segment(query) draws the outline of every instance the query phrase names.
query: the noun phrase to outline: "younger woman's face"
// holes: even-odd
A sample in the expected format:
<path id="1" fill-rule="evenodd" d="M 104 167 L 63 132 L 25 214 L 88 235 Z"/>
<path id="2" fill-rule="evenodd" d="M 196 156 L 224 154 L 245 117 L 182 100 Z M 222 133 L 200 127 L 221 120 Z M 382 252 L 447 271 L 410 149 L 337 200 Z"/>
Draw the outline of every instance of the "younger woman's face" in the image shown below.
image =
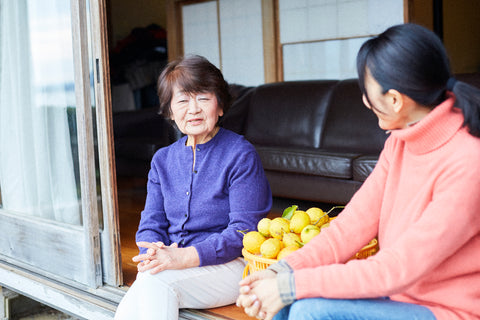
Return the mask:
<path id="1" fill-rule="evenodd" d="M 365 90 L 367 95 L 363 94 L 362 99 L 365 106 L 374 112 L 378 119 L 379 127 L 385 130 L 393 130 L 403 128 L 404 124 L 402 117 L 394 111 L 391 97 L 388 92 L 384 94 L 381 86 L 373 77 L 367 67 L 364 82 Z"/>
<path id="2" fill-rule="evenodd" d="M 219 106 L 215 94 L 210 92 L 193 94 L 188 93 L 175 86 L 171 102 L 172 118 L 181 132 L 201 143 L 206 141 L 214 133 L 219 117 L 223 115 L 223 111 Z"/>

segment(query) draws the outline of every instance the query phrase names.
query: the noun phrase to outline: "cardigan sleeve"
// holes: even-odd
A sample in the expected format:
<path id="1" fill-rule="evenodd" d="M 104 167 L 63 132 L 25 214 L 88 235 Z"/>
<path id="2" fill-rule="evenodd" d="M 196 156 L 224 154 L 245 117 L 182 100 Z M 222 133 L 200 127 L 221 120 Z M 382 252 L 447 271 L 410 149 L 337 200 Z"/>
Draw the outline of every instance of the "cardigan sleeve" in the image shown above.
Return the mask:
<path id="1" fill-rule="evenodd" d="M 227 228 L 220 232 L 211 235 L 204 240 L 193 245 L 197 249 L 200 259 L 200 266 L 224 263 L 241 256 L 243 234 L 238 231 L 250 231 L 255 230 L 257 224 L 260 219 L 264 218 L 271 208 L 272 202 L 271 191 L 258 155 L 254 150 L 244 153 L 238 157 L 235 166 L 230 170 L 228 185 L 229 205 L 230 203 L 229 222 Z"/>
<path id="2" fill-rule="evenodd" d="M 154 161 L 152 160 L 151 168 L 148 175 L 147 190 L 147 196 L 145 206 L 142 212 L 139 227 L 136 233 L 136 241 L 156 242 L 160 241 L 167 245 L 170 245 L 170 241 L 167 234 L 168 224 L 164 208 L 164 199 L 161 187 L 161 183 L 158 174 L 157 168 Z M 140 248 L 140 254 L 146 253 L 147 248 Z"/>

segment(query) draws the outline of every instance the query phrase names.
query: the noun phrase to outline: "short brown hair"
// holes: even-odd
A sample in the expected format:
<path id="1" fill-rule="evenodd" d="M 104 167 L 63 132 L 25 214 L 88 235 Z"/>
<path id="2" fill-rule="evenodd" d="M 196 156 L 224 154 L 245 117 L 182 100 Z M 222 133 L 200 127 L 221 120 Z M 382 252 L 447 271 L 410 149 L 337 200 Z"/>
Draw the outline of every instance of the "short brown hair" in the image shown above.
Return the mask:
<path id="1" fill-rule="evenodd" d="M 159 113 L 168 119 L 171 117 L 171 103 L 174 87 L 177 86 L 187 93 L 192 94 L 206 92 L 210 92 L 215 94 L 219 108 L 222 108 L 224 115 L 230 106 L 232 98 L 229 91 L 229 86 L 219 69 L 205 58 L 198 55 L 192 55 L 175 60 L 169 63 L 162 72 L 158 80 L 158 93 L 160 105 Z"/>

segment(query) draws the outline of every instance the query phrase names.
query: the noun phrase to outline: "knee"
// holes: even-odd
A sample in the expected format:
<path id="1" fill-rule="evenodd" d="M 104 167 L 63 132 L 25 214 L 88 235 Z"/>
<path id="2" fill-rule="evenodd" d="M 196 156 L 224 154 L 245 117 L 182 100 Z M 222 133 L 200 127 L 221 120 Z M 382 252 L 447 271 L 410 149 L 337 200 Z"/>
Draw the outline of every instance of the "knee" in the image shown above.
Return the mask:
<path id="1" fill-rule="evenodd" d="M 273 320 L 288 320 L 289 312 L 290 308 L 290 304 L 289 306 L 286 306 L 277 313 L 273 318 Z"/>
<path id="2" fill-rule="evenodd" d="M 134 283 L 138 285 L 142 285 L 163 286 L 170 286 L 171 284 L 171 280 L 167 275 L 166 277 L 166 272 L 154 274 L 149 273 L 151 272 L 145 271 L 147 272 L 139 272 L 136 279 Z"/>
<path id="3" fill-rule="evenodd" d="M 155 277 L 148 273 L 137 274 L 137 278 L 128 290 L 118 306 L 114 320 L 133 319 L 145 319 L 144 315 L 149 315 L 153 305 L 155 311 L 160 306 L 164 309 L 170 310 L 172 305 L 175 310 L 178 310 L 178 296 L 174 290 L 169 285 L 155 279 Z M 167 303 L 169 307 L 164 307 Z"/>
<path id="4" fill-rule="evenodd" d="M 153 275 L 148 272 L 144 272 L 142 273 L 138 273 L 137 278 L 134 282 L 132 287 L 128 290 L 134 292 L 138 296 L 164 296 L 169 296 L 172 298 L 176 296 L 175 288 L 169 280 L 162 275 L 158 274 Z"/>
<path id="5" fill-rule="evenodd" d="M 309 319 L 313 319 L 313 316 L 310 311 L 311 309 L 307 300 L 302 299 L 297 301 L 293 303 L 290 309 L 289 315 L 289 319 L 305 320 Z"/>
<path id="6" fill-rule="evenodd" d="M 327 308 L 322 307 L 322 299 L 302 299 L 294 302 L 291 306 L 288 320 L 327 320 L 331 319 Z"/>

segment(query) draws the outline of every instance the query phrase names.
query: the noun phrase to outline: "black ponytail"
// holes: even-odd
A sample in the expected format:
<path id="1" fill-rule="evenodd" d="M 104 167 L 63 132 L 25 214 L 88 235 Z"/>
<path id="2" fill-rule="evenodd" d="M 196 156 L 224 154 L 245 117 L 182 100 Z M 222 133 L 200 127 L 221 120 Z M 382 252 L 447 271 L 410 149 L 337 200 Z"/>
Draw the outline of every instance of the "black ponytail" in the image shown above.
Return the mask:
<path id="1" fill-rule="evenodd" d="M 456 99 L 455 106 L 461 109 L 463 113 L 464 117 L 464 126 L 468 126 L 470 134 L 480 138 L 480 89 L 461 81 L 456 81 L 452 86 L 451 90 L 455 95 Z"/>
<path id="2" fill-rule="evenodd" d="M 456 106 L 462 110 L 464 117 L 464 125 L 468 127 L 471 134 L 480 138 L 480 90 L 463 82 L 454 80 L 451 74 L 449 60 L 445 49 L 440 39 L 432 31 L 415 24 L 402 24 L 390 28 L 381 34 L 365 42 L 362 46 L 357 56 L 357 67 L 360 88 L 367 98 L 364 83 L 367 67 L 373 77 L 380 85 L 385 93 L 390 89 L 395 89 L 409 97 L 419 104 L 433 108 L 437 106 L 447 98 L 447 91 L 453 91 L 456 97 Z"/>

